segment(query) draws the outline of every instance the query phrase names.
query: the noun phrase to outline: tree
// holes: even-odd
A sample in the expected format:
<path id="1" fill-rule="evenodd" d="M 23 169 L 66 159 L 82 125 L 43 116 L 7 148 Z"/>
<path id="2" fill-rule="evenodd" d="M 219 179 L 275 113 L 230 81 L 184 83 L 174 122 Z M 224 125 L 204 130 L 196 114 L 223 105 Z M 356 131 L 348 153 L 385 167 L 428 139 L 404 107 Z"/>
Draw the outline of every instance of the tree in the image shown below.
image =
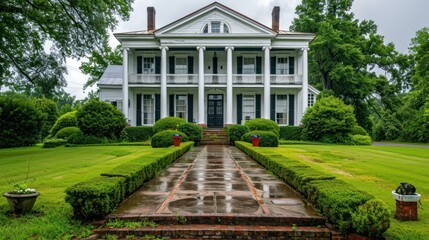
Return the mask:
<path id="1" fill-rule="evenodd" d="M 45 115 L 45 118 L 42 124 L 41 137 L 42 140 L 47 136 L 49 135 L 49 132 L 52 127 L 55 123 L 59 116 L 59 113 L 57 105 L 55 102 L 49 99 L 43 98 L 39 98 L 41 99 L 33 99 L 33 102 L 35 106 L 39 111 Z"/>
<path id="2" fill-rule="evenodd" d="M 102 52 L 108 45 L 109 30 L 113 30 L 118 21 L 117 16 L 125 20 L 129 17 L 133 0 L 87 1 L 76 1 L 60 0 L 56 1 L 44 0 L 27 0 L 2 0 L 0 4 L 0 86 L 5 85 L 18 88 L 28 88 L 29 82 L 42 92 L 48 94 L 57 87 L 65 86 L 65 81 L 63 75 L 66 71 L 64 58 L 69 57 L 78 59 L 96 51 Z"/>

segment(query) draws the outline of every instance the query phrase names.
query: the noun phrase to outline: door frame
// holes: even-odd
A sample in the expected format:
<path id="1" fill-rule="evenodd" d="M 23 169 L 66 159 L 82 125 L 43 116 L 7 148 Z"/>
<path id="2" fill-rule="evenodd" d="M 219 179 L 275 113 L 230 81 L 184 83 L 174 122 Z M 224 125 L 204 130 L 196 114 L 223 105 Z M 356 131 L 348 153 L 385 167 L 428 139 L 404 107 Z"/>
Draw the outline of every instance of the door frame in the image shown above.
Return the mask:
<path id="1" fill-rule="evenodd" d="M 207 117 L 206 115 L 207 121 L 207 127 L 223 127 L 224 125 L 224 115 L 225 109 L 224 105 L 225 103 L 224 98 L 224 94 L 220 93 L 213 93 L 211 94 L 207 94 Z M 221 101 L 222 103 L 222 111 L 221 115 L 222 123 L 221 125 L 217 125 L 211 126 L 209 123 L 209 102 L 212 101 L 216 101 L 214 102 Z M 211 100 L 209 99 L 211 95 L 221 95 L 222 97 L 222 99 L 220 100 Z M 216 116 L 218 116 L 219 115 L 215 109 Z"/>

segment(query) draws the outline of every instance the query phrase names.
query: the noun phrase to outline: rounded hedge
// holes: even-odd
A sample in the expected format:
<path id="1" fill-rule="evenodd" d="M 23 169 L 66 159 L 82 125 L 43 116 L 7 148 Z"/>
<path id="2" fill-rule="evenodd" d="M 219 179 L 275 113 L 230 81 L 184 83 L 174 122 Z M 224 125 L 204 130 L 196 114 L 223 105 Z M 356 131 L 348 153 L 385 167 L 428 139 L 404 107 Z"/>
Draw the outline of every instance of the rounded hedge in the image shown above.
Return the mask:
<path id="1" fill-rule="evenodd" d="M 379 200 L 374 199 L 369 201 L 358 207 L 357 211 L 354 213 L 352 213 L 352 223 L 354 228 L 356 229 L 357 233 L 370 237 L 374 239 L 381 236 L 390 226 L 390 213 L 385 204 Z"/>
<path id="2" fill-rule="evenodd" d="M 67 139 L 70 135 L 74 133 L 78 133 L 81 132 L 79 128 L 77 127 L 67 127 L 63 128 L 56 133 L 55 137 L 59 139 Z"/>
<path id="3" fill-rule="evenodd" d="M 250 131 L 250 130 L 247 126 L 243 125 L 233 125 L 228 127 L 228 137 L 229 135 L 230 142 L 240 141 L 242 136 Z"/>
<path id="4" fill-rule="evenodd" d="M 53 126 L 50 131 L 51 136 L 55 136 L 58 131 L 66 127 L 77 127 L 76 111 L 72 111 L 74 112 L 69 112 L 59 117 Z"/>
<path id="5" fill-rule="evenodd" d="M 157 120 L 153 126 L 153 132 L 156 133 L 166 130 L 177 130 L 179 125 L 186 123 L 188 122 L 185 119 L 176 117 L 167 117 Z"/>
<path id="6" fill-rule="evenodd" d="M 127 124 L 126 120 L 123 114 L 111 104 L 103 102 L 96 100 L 92 100 L 86 104 L 76 113 L 77 123 L 80 130 L 86 135 L 90 135 L 103 138 L 104 137 L 111 139 L 119 138 L 121 132 Z"/>
<path id="7" fill-rule="evenodd" d="M 277 123 L 272 120 L 259 118 L 257 118 L 245 122 L 245 126 L 247 126 L 251 131 L 258 130 L 267 131 L 271 131 L 277 135 L 279 138 L 280 134 L 280 129 Z"/>
<path id="8" fill-rule="evenodd" d="M 121 137 L 124 141 L 137 142 L 145 141 L 149 139 L 153 134 L 153 132 L 152 127 L 148 126 L 137 126 L 133 127 L 128 127 L 124 128 L 121 134 L 122 137 Z"/>
<path id="9" fill-rule="evenodd" d="M 180 135 L 182 138 L 181 137 L 181 142 L 187 142 L 188 140 L 188 138 L 186 134 L 182 132 L 175 130 L 166 130 L 159 132 L 152 136 L 151 142 L 151 146 L 154 148 L 161 148 L 168 147 L 172 145 L 173 145 L 173 135 L 176 134 Z"/>
<path id="10" fill-rule="evenodd" d="M 351 131 L 352 136 L 353 135 L 360 135 L 367 136 L 368 134 L 364 128 L 358 125 L 354 125 Z"/>
<path id="11" fill-rule="evenodd" d="M 196 124 L 192 123 L 182 123 L 184 124 L 180 124 L 178 128 L 178 131 L 185 133 L 190 141 L 198 142 L 202 140 L 202 136 L 203 128 L 200 126 Z"/>
<path id="12" fill-rule="evenodd" d="M 250 131 L 243 135 L 241 140 L 244 141 L 251 143 L 252 141 L 252 135 L 256 134 L 260 139 L 259 146 L 262 147 L 278 147 L 279 140 L 277 135 L 270 131 Z"/>

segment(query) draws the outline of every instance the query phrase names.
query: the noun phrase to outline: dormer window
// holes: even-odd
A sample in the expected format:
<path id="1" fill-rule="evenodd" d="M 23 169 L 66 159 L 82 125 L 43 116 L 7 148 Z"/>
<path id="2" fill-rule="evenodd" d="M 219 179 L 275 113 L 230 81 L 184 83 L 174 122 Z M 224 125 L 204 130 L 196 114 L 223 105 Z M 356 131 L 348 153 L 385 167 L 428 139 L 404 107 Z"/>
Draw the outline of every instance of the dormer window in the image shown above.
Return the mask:
<path id="1" fill-rule="evenodd" d="M 219 21 L 212 21 L 208 23 L 203 27 L 203 33 L 230 33 L 230 29 L 228 25 L 226 23 Z"/>

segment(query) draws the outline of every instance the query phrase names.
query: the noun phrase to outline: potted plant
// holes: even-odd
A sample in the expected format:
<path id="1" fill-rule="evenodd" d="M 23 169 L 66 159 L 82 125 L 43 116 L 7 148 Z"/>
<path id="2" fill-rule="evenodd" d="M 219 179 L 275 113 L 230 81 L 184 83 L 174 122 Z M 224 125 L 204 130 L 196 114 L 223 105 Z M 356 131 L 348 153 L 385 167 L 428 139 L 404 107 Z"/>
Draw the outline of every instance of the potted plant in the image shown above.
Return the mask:
<path id="1" fill-rule="evenodd" d="M 256 147 L 260 146 L 259 145 L 260 139 L 258 135 L 256 134 L 254 134 L 250 137 L 252 137 L 252 145 Z"/>
<path id="2" fill-rule="evenodd" d="M 180 146 L 181 139 L 182 137 L 178 134 L 173 134 L 173 140 L 174 146 Z"/>
<path id="3" fill-rule="evenodd" d="M 28 188 L 27 184 L 23 183 L 20 184 L 15 184 L 14 187 L 15 188 L 13 191 L 4 193 L 3 196 L 7 198 L 10 207 L 13 213 L 18 214 L 26 213 L 31 211 L 34 205 L 37 198 L 40 194 L 40 193 L 35 190 L 36 189 Z"/>
<path id="4" fill-rule="evenodd" d="M 411 184 L 404 182 L 397 186 L 399 187 L 395 190 L 391 192 L 396 201 L 396 213 L 395 218 L 402 220 L 417 220 L 417 203 L 422 195 L 416 193 L 416 188 Z"/>

